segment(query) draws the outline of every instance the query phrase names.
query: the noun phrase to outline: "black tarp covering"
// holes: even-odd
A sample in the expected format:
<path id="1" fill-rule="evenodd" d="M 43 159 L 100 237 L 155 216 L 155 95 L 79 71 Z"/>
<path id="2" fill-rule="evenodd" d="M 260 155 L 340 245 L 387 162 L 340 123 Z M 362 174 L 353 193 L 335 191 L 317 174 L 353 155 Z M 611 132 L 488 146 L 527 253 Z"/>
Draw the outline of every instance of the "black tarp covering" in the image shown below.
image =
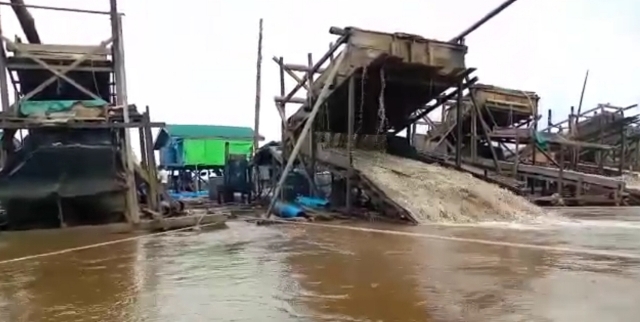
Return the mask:
<path id="1" fill-rule="evenodd" d="M 6 167 L 0 171 L 0 199 L 8 217 L 8 229 L 21 229 L 59 227 L 60 223 L 61 212 L 67 225 L 96 224 L 123 221 L 125 181 L 123 167 L 117 145 L 112 142 L 114 135 L 110 130 L 53 128 L 33 130 L 24 140 L 20 149 L 7 160 Z"/>
<path id="2" fill-rule="evenodd" d="M 119 155 L 115 147 L 111 142 L 111 135 L 109 131 L 69 129 L 56 129 L 33 132 L 25 138 L 22 148 L 9 161 L 6 168 L 0 170 L 0 200 L 17 199 L 39 199 L 51 197 L 59 197 L 64 198 L 88 196 L 124 190 L 126 185 L 121 169 L 121 163 L 118 159 Z"/>

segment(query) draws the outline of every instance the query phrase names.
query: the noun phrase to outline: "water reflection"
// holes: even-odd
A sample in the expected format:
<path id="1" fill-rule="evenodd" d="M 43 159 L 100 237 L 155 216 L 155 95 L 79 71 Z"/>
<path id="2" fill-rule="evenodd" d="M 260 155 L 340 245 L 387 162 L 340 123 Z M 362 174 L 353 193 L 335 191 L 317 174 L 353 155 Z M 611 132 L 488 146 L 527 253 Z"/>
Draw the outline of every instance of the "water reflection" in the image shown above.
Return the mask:
<path id="1" fill-rule="evenodd" d="M 135 299 L 137 289 L 133 274 L 133 262 L 136 256 L 136 243 L 123 243 L 114 245 L 106 252 L 102 249 L 93 249 L 0 266 L 0 309 L 0 320 L 5 321 L 108 321 L 120 321 L 127 320 Z M 102 235 L 90 233 L 62 234 L 55 232 L 34 232 L 17 235 L 13 233 L 3 235 L 3 243 L 2 258 L 12 257 L 19 253 L 25 255 L 77 246 L 112 238 L 122 238 L 127 236 Z"/>
<path id="2" fill-rule="evenodd" d="M 73 253 L 0 266 L 0 321 L 147 321 L 151 322 L 198 321 L 592 321 L 635 321 L 640 314 L 640 263 L 632 260 L 453 242 L 405 236 L 312 227 L 288 226 L 260 227 L 245 223 L 229 223 L 230 229 L 211 232 L 184 232 Z M 622 249 L 640 254 L 637 230 L 609 224 L 572 224 L 522 229 L 477 227 L 406 227 L 361 224 L 368 227 L 521 243 L 597 249 Z M 125 237 L 121 235 L 76 232 L 72 234 L 48 233 L 0 234 L 0 259 L 8 258 Z"/>
<path id="3" fill-rule="evenodd" d="M 337 321 L 424 321 L 429 318 L 423 300 L 419 292 L 416 269 L 423 259 L 405 255 L 412 253 L 415 246 L 413 240 L 408 240 L 402 236 L 386 235 L 371 233 L 348 233 L 338 230 L 329 230 L 296 228 L 302 231 L 301 236 L 293 241 L 297 249 L 287 260 L 303 288 L 297 299 L 326 320 Z"/>
<path id="4" fill-rule="evenodd" d="M 144 244 L 144 259 L 140 262 L 146 267 L 144 280 L 138 300 L 137 318 L 144 321 L 287 321 L 296 312 L 286 301 L 276 296 L 283 290 L 295 285 L 278 255 L 268 253 L 264 247 L 288 237 L 280 232 L 244 224 L 242 229 L 229 229 L 208 233 L 182 233 L 146 240 Z"/>

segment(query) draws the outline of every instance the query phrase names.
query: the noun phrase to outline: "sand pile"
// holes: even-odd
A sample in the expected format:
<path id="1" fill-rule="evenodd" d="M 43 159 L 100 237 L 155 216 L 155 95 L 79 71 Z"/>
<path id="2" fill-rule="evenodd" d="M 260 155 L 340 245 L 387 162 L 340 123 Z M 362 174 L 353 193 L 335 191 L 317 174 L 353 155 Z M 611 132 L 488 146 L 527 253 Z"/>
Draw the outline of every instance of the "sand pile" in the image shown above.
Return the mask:
<path id="1" fill-rule="evenodd" d="M 534 221 L 544 214 L 543 210 L 529 202 L 525 199 L 497 186 L 475 178 L 469 174 L 438 166 L 377 152 L 363 151 L 356 151 L 354 155 L 354 167 L 371 180 L 391 198 L 414 215 L 419 222 L 447 222 L 462 223 L 496 221 L 523 222 L 529 222 Z"/>

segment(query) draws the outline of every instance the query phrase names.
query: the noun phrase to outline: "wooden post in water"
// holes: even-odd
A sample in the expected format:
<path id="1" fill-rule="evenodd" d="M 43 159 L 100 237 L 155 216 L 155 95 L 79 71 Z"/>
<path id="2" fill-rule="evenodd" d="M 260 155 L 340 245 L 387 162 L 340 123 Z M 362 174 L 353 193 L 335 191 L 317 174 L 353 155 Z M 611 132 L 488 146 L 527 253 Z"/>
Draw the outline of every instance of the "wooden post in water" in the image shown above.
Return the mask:
<path id="1" fill-rule="evenodd" d="M 307 171 L 312 181 L 313 181 L 309 188 L 309 194 L 313 196 L 314 190 L 314 186 L 316 175 L 316 155 L 317 141 L 315 136 L 316 128 L 316 124 L 315 119 L 311 125 L 309 137 L 309 165 Z M 313 63 L 313 58 L 311 53 L 308 53 L 307 57 L 308 69 L 307 75 L 308 81 L 309 87 L 308 85 L 309 90 L 307 92 L 307 101 L 310 108 L 313 104 L 314 100 L 313 85 L 314 80 Z"/>
<path id="2" fill-rule="evenodd" d="M 277 102 L 277 107 L 280 111 L 280 113 L 285 117 L 282 119 L 281 130 L 281 154 L 283 162 L 288 159 L 289 154 L 288 151 L 287 132 L 286 105 L 286 101 Z M 280 95 L 282 98 L 285 94 L 285 72 L 284 61 L 283 57 L 279 58 L 280 91 Z M 280 200 L 284 200 L 284 194 L 282 190 L 279 196 Z M 281 176 L 284 175 L 284 168 L 280 173 Z"/>
<path id="3" fill-rule="evenodd" d="M 352 196 L 351 192 L 352 188 L 353 164 L 353 157 L 352 153 L 353 151 L 355 112 L 355 92 L 356 88 L 355 83 L 355 75 L 352 75 L 349 80 L 348 95 L 348 127 L 347 140 L 348 162 L 347 176 L 346 187 L 346 205 L 347 213 L 351 215 L 352 203 Z M 363 73 L 361 82 L 365 76 Z"/>
<path id="4" fill-rule="evenodd" d="M 476 163 L 478 156 L 477 146 L 478 142 L 477 130 L 478 112 L 475 108 L 471 108 L 471 136 L 472 134 L 471 141 L 471 149 L 472 161 Z"/>
<path id="5" fill-rule="evenodd" d="M 621 137 L 620 146 L 619 154 L 620 152 L 619 169 L 619 176 L 622 176 L 624 172 L 625 165 L 626 151 L 626 144 L 627 146 L 626 137 L 626 130 L 625 126 L 620 126 L 620 133 Z"/>
<path id="6" fill-rule="evenodd" d="M 10 108 L 7 75 L 6 60 L 6 54 L 4 50 L 4 41 L 1 24 L 1 18 L 0 21 L 0 100 L 1 108 L 2 112 L 8 112 Z M 0 169 L 4 164 L 8 153 L 7 148 L 11 147 L 13 142 L 13 138 L 6 134 L 10 131 L 4 130 L 0 146 Z"/>
<path id="7" fill-rule="evenodd" d="M 158 183 L 157 167 L 155 157 L 152 134 L 150 123 L 151 123 L 150 116 L 149 106 L 146 106 L 143 116 L 144 147 L 147 157 L 147 169 L 149 177 L 149 189 L 148 193 L 149 197 L 148 206 L 155 211 L 159 211 L 160 198 L 159 197 L 161 193 Z"/>
<path id="8" fill-rule="evenodd" d="M 254 158 L 259 148 L 260 134 L 260 121 L 261 99 L 261 70 L 263 57 L 262 54 L 263 28 L 263 20 L 261 17 L 259 21 L 258 46 L 257 52 L 256 75 L 255 102 L 254 120 L 253 149 L 252 157 Z M 253 189 L 256 193 L 256 197 L 258 195 L 259 185 L 259 169 L 257 165 L 254 165 L 252 177 L 250 176 L 253 182 Z M 251 200 L 247 201 L 251 203 Z"/>
<path id="9" fill-rule="evenodd" d="M 457 128 L 456 139 L 456 147 L 455 145 L 456 150 L 455 159 L 456 166 L 459 170 L 461 168 L 462 156 L 463 124 L 462 115 L 462 94 L 463 90 L 462 81 L 458 82 L 458 88 L 456 110 L 456 124 Z"/>
<path id="10" fill-rule="evenodd" d="M 516 181 L 518 178 L 517 173 L 518 175 L 519 157 L 519 152 L 520 148 L 519 143 L 519 133 L 516 128 L 515 135 L 515 157 L 513 171 L 513 176 Z"/>
<path id="11" fill-rule="evenodd" d="M 116 105 L 123 107 L 123 113 L 124 123 L 130 123 L 130 119 L 127 94 L 124 55 L 122 27 L 121 22 L 121 18 L 118 13 L 117 6 L 117 0 L 110 0 L 110 7 L 111 27 L 113 43 L 113 54 L 114 74 L 116 89 Z M 126 127 L 123 131 L 124 135 L 124 139 L 122 152 L 125 165 L 125 173 L 127 185 L 127 191 L 125 197 L 127 207 L 126 216 L 130 223 L 135 225 L 139 223 L 139 208 L 134 177 L 134 170 L 133 153 L 131 149 L 131 140 L 129 131 Z"/>
<path id="12" fill-rule="evenodd" d="M 148 158 L 146 149 L 145 136 L 144 130 L 143 126 L 138 128 L 139 141 L 141 161 L 141 166 L 145 169 L 149 168 L 148 167 Z"/>
<path id="13" fill-rule="evenodd" d="M 564 183 L 564 175 L 565 155 L 565 148 L 563 144 L 560 145 L 560 150 L 559 175 L 557 179 L 557 194 L 558 192 L 560 198 L 562 198 L 563 189 Z"/>

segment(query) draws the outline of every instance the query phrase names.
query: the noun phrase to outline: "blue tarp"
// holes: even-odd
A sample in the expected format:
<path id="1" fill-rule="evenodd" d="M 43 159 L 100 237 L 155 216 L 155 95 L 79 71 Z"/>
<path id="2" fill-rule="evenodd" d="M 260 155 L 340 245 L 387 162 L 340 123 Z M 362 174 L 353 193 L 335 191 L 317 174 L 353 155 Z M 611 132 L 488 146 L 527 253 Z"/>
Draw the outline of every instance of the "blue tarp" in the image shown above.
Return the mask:
<path id="1" fill-rule="evenodd" d="M 184 154 L 184 150 L 183 139 L 179 138 L 172 137 L 167 145 L 161 148 L 160 149 L 160 166 L 165 167 L 177 167 L 184 166 L 184 162 L 183 158 Z"/>
<path id="2" fill-rule="evenodd" d="M 209 192 L 207 191 L 185 192 L 187 191 L 177 192 L 173 190 L 168 190 L 168 193 L 171 198 L 176 200 L 189 199 L 195 198 L 208 197 Z"/>

